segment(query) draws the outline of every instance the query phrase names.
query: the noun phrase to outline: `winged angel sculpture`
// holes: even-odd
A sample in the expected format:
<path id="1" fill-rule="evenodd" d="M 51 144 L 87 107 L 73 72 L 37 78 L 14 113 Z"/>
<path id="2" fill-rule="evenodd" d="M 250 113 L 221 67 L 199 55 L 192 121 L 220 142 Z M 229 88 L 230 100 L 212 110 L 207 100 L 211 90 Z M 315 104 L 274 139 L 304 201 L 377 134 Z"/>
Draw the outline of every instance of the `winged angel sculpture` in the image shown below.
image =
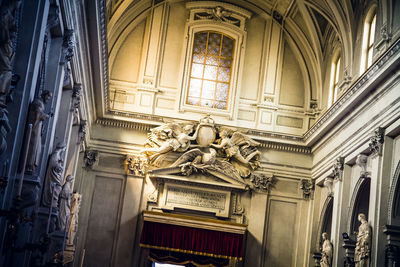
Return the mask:
<path id="1" fill-rule="evenodd" d="M 194 125 L 190 123 L 168 123 L 168 124 L 157 127 L 151 130 L 151 131 L 148 135 L 148 140 L 146 141 L 145 148 L 139 153 L 147 155 L 151 163 L 158 165 L 157 161 L 161 161 L 168 152 L 174 151 L 181 152 L 185 152 L 189 148 L 191 141 L 196 139 L 199 126 L 198 125 L 195 132 L 191 137 L 190 135 L 193 131 Z"/>
<path id="2" fill-rule="evenodd" d="M 200 122 L 194 130 L 195 124 L 191 123 L 170 123 L 152 129 L 148 136 L 148 139 L 141 153 L 146 156 L 153 167 L 158 167 L 162 165 L 171 169 L 180 170 L 180 174 L 189 175 L 195 172 L 200 172 L 227 177 L 243 182 L 243 178 L 248 177 L 253 170 L 257 169 L 260 165 L 259 161 L 261 153 L 257 149 L 258 143 L 241 132 L 228 127 L 220 127 L 216 128 L 212 119 L 208 116 L 200 120 Z M 173 160 L 174 156 L 176 160 L 172 164 L 167 162 Z M 171 155 L 168 159 L 166 155 Z M 220 139 L 216 139 L 218 135 Z"/>

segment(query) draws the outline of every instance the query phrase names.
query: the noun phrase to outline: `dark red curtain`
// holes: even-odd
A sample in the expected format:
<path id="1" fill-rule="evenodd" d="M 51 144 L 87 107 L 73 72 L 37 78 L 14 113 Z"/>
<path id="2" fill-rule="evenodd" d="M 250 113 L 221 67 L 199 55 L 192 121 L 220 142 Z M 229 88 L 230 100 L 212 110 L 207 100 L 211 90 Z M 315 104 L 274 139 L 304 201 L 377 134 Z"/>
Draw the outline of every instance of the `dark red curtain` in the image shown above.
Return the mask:
<path id="1" fill-rule="evenodd" d="M 205 256 L 241 260 L 243 251 L 243 235 L 239 234 L 217 231 L 167 224 L 145 221 L 142 232 L 140 244 L 143 247 L 173 251 Z"/>

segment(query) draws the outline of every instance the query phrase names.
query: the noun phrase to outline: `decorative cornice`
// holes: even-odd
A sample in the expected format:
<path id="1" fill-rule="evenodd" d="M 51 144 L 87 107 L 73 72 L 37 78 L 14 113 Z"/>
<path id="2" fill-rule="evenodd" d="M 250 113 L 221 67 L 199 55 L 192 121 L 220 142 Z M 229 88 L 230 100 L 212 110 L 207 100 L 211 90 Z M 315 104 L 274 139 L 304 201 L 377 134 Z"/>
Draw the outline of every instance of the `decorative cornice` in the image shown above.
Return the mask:
<path id="1" fill-rule="evenodd" d="M 116 116 L 120 116 L 129 118 L 145 120 L 161 122 L 164 122 L 164 118 L 161 116 L 154 115 L 141 113 L 133 113 L 129 112 L 112 110 L 108 110 L 107 113 L 108 114 Z"/>
<path id="2" fill-rule="evenodd" d="M 106 18 L 106 0 L 99 0 L 98 3 L 99 9 L 98 7 L 99 13 L 99 22 L 101 49 L 101 58 L 100 56 L 102 71 L 102 82 L 103 88 L 105 109 L 106 111 L 110 110 L 109 91 L 108 68 L 108 44 Z"/>
<path id="3" fill-rule="evenodd" d="M 311 154 L 311 147 L 303 146 L 288 144 L 273 142 L 266 141 L 262 141 L 256 140 L 260 142 L 260 146 L 264 148 L 285 151 L 300 153 L 305 154 Z"/>
<path id="4" fill-rule="evenodd" d="M 370 81 L 372 76 L 384 66 L 393 56 L 395 54 L 400 50 L 400 38 L 370 67 L 343 95 L 338 99 L 338 101 L 333 104 L 331 108 L 320 117 L 316 122 L 303 136 L 304 141 L 308 139 L 330 118 L 331 118 L 336 111 L 350 101 L 351 96 L 358 92 L 363 85 Z"/>
<path id="5" fill-rule="evenodd" d="M 96 124 L 108 127 L 114 127 L 131 129 L 141 131 L 150 131 L 150 130 L 159 125 L 155 125 L 145 124 L 139 123 L 126 121 L 111 119 L 110 119 L 101 118 L 96 120 Z"/>
<path id="6" fill-rule="evenodd" d="M 121 120 L 104 118 L 100 118 L 95 121 L 96 124 L 108 127 L 116 127 L 148 132 L 153 128 L 160 125 L 154 125 Z M 260 143 L 260 147 L 270 149 L 300 153 L 307 154 L 311 154 L 311 147 L 297 145 L 274 142 L 260 140 L 256 140 Z M 272 134 L 271 132 L 270 137 L 282 136 L 278 134 Z M 254 129 L 246 132 L 254 135 Z"/>

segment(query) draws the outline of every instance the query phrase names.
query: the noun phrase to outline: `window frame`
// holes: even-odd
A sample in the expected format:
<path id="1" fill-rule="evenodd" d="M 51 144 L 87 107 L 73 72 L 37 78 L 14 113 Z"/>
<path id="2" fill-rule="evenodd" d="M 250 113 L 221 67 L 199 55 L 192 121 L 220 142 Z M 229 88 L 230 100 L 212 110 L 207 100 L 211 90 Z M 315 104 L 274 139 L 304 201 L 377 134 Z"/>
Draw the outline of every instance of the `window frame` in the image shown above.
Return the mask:
<path id="1" fill-rule="evenodd" d="M 373 54 L 375 38 L 376 26 L 377 18 L 376 7 L 371 7 L 364 20 L 363 27 L 362 44 L 361 51 L 360 74 L 364 73 L 372 64 L 373 62 Z"/>
<path id="2" fill-rule="evenodd" d="M 238 100 L 240 84 L 240 78 L 242 74 L 244 53 L 245 49 L 246 33 L 245 31 L 228 23 L 209 20 L 196 20 L 188 22 L 187 26 L 187 38 L 185 60 L 183 69 L 182 86 L 180 101 L 180 106 L 179 110 L 182 112 L 189 111 L 199 113 L 205 113 L 233 118 L 234 116 L 234 108 Z M 233 56 L 231 68 L 230 86 L 227 101 L 227 109 L 222 109 L 212 108 L 192 105 L 185 103 L 188 97 L 190 74 L 191 76 L 191 66 L 193 51 L 194 35 L 199 32 L 203 32 L 206 31 L 211 31 L 226 35 L 234 40 Z"/>
<path id="3" fill-rule="evenodd" d="M 224 109 L 221 109 L 213 107 L 210 109 L 223 110 L 227 110 L 228 106 L 228 100 L 230 96 L 231 91 L 232 71 L 232 65 L 234 64 L 230 64 L 229 70 L 230 72 L 228 81 L 223 81 L 215 79 L 215 80 L 204 78 L 205 66 L 207 66 L 206 61 L 201 64 L 203 67 L 203 77 L 199 78 L 193 77 L 192 72 L 194 63 L 193 58 L 194 54 L 192 49 L 192 53 L 190 63 L 189 78 L 187 91 L 187 95 L 185 100 L 185 104 L 188 105 L 195 106 L 203 108 L 207 108 L 206 106 L 196 105 L 189 104 L 187 103 L 190 97 L 188 93 L 190 89 L 191 81 L 191 77 L 202 81 L 201 93 L 204 89 L 204 81 L 211 81 L 217 84 L 219 83 L 228 84 L 228 88 L 227 97 L 224 101 L 219 102 L 226 102 L 226 105 Z M 221 35 L 221 40 L 224 36 L 231 39 L 232 39 L 234 44 L 232 54 L 232 63 L 236 55 L 234 53 L 235 40 L 229 36 L 222 33 L 211 30 L 207 31 L 203 31 L 197 32 L 193 34 L 199 33 L 207 33 L 206 46 L 206 50 L 208 46 L 209 35 L 214 33 Z M 214 96 L 212 100 L 213 102 L 217 101 L 216 94 L 217 90 L 215 87 Z M 201 102 L 204 99 L 201 94 L 198 98 Z M 220 64 L 218 62 L 217 69 L 220 69 Z M 219 48 L 222 48 L 222 40 Z M 207 50 L 205 55 L 209 56 L 208 55 Z M 195 40 L 193 37 L 193 41 Z M 191 97 L 196 98 L 198 97 Z M 198 64 L 200 63 L 195 63 Z"/>
<path id="4" fill-rule="evenodd" d="M 340 76 L 341 64 L 341 53 L 337 51 L 337 55 L 333 58 L 331 65 L 331 69 L 329 86 L 328 107 L 329 108 L 335 103 L 338 97 L 339 89 Z"/>

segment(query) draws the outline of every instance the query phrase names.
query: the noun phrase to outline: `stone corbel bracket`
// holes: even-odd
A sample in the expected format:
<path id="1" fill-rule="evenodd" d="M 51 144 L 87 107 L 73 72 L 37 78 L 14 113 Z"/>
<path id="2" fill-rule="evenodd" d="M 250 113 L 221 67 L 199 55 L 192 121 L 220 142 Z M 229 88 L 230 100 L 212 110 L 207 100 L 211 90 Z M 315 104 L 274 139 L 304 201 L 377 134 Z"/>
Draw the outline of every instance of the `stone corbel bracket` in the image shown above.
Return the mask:
<path id="1" fill-rule="evenodd" d="M 145 156 L 135 155 L 128 155 L 127 154 L 125 163 L 126 167 L 126 170 L 128 174 L 132 174 L 138 176 L 145 176 L 145 173 L 146 175 L 149 164 L 148 160 Z"/>
<path id="2" fill-rule="evenodd" d="M 333 197 L 334 195 L 333 187 L 333 183 L 334 179 L 330 177 L 327 177 L 324 179 L 323 186 L 327 188 L 328 192 L 328 196 Z"/>
<path id="3" fill-rule="evenodd" d="M 268 174 L 262 173 L 264 174 L 251 174 L 250 179 L 251 184 L 250 188 L 255 191 L 258 192 L 262 192 L 269 193 L 271 189 L 275 184 L 276 183 L 276 179 L 273 174 Z"/>
<path id="4" fill-rule="evenodd" d="M 380 156 L 382 155 L 382 151 L 384 140 L 384 128 L 379 127 L 374 131 L 374 135 L 370 138 L 369 147 L 372 154 L 376 154 Z"/>
<path id="5" fill-rule="evenodd" d="M 333 175 L 333 179 L 335 180 L 342 181 L 343 176 L 344 164 L 344 157 L 338 157 L 333 165 L 333 169 L 332 171 Z"/>
<path id="6" fill-rule="evenodd" d="M 368 156 L 363 154 L 361 154 L 357 156 L 356 160 L 356 164 L 361 168 L 360 175 L 361 178 L 366 178 L 370 177 L 370 173 L 368 172 L 367 171 L 367 164 Z"/>
<path id="7" fill-rule="evenodd" d="M 84 155 L 84 159 L 85 167 L 91 169 L 98 163 L 99 157 L 98 151 L 90 150 L 86 150 Z"/>
<path id="8" fill-rule="evenodd" d="M 315 182 L 314 180 L 306 179 L 302 179 L 301 182 L 300 187 L 303 191 L 303 198 L 306 200 L 313 199 L 313 196 L 315 188 Z"/>

